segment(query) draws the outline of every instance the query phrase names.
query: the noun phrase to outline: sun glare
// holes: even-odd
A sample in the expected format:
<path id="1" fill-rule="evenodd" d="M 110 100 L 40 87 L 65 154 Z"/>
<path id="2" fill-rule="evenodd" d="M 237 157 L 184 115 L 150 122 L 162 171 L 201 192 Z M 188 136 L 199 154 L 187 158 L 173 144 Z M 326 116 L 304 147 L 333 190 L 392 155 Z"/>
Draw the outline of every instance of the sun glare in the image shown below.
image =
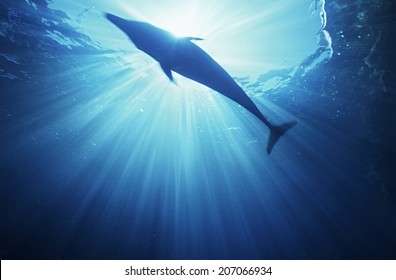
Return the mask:
<path id="1" fill-rule="evenodd" d="M 199 11 L 195 10 L 189 6 L 183 10 L 179 9 L 175 10 L 172 10 L 170 16 L 169 13 L 164 17 L 161 15 L 157 16 L 154 20 L 157 26 L 166 30 L 178 37 L 189 37 L 193 36 L 196 37 L 203 36 L 205 32 L 211 27 L 206 25 L 207 21 L 199 19 Z"/>
<path id="2" fill-rule="evenodd" d="M 186 24 L 186 19 L 188 23 L 188 19 L 186 15 L 180 15 L 176 17 L 173 17 L 169 20 L 160 23 L 160 27 L 170 32 L 176 36 L 179 37 L 191 36 L 192 31 L 190 30 L 195 29 L 192 27 L 194 26 L 189 23 Z"/>

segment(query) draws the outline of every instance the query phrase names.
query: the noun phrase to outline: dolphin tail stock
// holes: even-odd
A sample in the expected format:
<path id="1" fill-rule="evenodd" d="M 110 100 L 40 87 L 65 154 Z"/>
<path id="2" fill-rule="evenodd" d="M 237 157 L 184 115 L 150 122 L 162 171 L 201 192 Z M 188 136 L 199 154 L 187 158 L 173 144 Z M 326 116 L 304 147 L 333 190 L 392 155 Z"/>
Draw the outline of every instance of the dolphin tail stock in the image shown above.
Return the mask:
<path id="1" fill-rule="evenodd" d="M 277 126 L 274 125 L 270 127 L 270 134 L 267 146 L 267 153 L 270 154 L 274 146 L 280 138 L 283 135 L 290 129 L 296 125 L 298 123 L 294 121 L 295 122 L 290 122 Z"/>

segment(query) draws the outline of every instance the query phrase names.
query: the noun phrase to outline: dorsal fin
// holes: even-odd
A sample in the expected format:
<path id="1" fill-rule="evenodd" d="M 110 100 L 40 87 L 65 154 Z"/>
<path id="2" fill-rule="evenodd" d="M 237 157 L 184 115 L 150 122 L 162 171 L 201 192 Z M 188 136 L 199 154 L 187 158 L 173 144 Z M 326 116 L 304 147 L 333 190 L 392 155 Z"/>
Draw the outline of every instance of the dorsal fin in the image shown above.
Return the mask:
<path id="1" fill-rule="evenodd" d="M 193 41 L 200 41 L 204 39 L 197 37 L 182 37 L 178 39 L 182 40 L 189 41 L 195 40 Z"/>

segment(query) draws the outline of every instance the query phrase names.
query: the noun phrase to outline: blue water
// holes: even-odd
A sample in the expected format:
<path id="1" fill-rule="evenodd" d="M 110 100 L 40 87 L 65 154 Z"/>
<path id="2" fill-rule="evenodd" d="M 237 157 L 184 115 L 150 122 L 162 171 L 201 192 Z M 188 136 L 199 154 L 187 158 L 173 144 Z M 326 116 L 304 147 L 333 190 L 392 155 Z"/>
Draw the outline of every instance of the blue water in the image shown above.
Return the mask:
<path id="1" fill-rule="evenodd" d="M 214 1 L 75 1 L 17 0 L 0 2 L 0 259 L 396 259 L 395 90 L 393 67 L 395 39 L 391 16 L 394 4 L 389 1 L 310 1 L 246 1 L 236 0 Z M 267 128 L 251 114 L 223 96 L 175 74 L 177 85 L 169 82 L 156 61 L 135 48 L 125 35 L 103 17 L 103 12 L 110 12 L 126 18 L 150 22 L 179 36 L 193 36 L 205 38 L 197 43 L 228 71 L 272 122 L 298 121 L 298 125 L 288 132 L 275 147 L 271 155 L 266 154 Z"/>

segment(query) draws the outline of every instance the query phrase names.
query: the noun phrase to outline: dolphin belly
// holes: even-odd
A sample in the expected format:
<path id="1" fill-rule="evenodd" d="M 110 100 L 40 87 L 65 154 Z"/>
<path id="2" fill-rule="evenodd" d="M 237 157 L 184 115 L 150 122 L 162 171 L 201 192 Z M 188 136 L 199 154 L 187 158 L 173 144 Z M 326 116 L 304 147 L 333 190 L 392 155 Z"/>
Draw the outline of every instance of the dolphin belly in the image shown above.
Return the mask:
<path id="1" fill-rule="evenodd" d="M 171 69 L 175 72 L 185 77 L 204 85 L 225 96 L 237 103 L 249 111 L 262 121 L 266 126 L 270 127 L 271 125 L 269 121 L 265 118 L 256 105 L 228 73 L 225 69 L 220 66 L 216 61 L 205 52 L 193 43 L 189 42 L 174 50 L 178 53 L 177 58 L 173 59 Z"/>

